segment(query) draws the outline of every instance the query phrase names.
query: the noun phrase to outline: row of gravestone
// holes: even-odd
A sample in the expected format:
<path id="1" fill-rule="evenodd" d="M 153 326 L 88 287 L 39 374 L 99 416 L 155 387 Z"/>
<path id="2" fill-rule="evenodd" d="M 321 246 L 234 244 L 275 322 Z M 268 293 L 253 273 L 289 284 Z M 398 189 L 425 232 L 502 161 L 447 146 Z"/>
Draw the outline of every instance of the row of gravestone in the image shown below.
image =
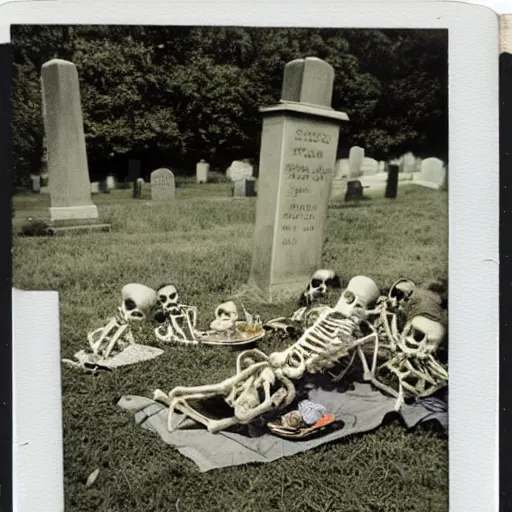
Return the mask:
<path id="1" fill-rule="evenodd" d="M 365 149 L 357 146 L 350 148 L 349 159 L 338 159 L 335 167 L 334 180 L 340 180 L 344 181 L 386 173 L 390 165 L 398 165 L 400 174 L 403 176 L 403 179 L 414 180 L 415 183 L 432 188 L 442 189 L 446 186 L 447 172 L 447 168 L 443 161 L 437 158 L 433 157 L 423 160 L 415 156 L 411 152 L 407 153 L 398 159 L 392 160 L 386 164 L 383 160 L 379 162 L 372 158 L 365 157 Z"/>

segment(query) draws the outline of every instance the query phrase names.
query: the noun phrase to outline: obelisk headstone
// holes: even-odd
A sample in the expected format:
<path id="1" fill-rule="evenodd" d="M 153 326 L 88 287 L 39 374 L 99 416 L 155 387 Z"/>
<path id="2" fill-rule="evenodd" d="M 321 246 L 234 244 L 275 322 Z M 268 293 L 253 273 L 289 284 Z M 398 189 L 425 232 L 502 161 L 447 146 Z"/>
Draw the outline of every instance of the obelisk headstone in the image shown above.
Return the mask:
<path id="1" fill-rule="evenodd" d="M 54 59 L 43 64 L 41 74 L 45 133 L 48 147 L 48 163 L 50 198 L 50 221 L 92 219 L 98 219 L 97 207 L 92 203 L 81 106 L 78 76 L 75 64 L 64 60 Z"/>
<path id="2" fill-rule="evenodd" d="M 263 115 L 263 126 L 259 165 L 259 177 L 250 284 L 256 287 L 269 302 L 296 295 L 304 288 L 315 270 L 320 268 L 328 203 L 336 160 L 340 121 L 348 121 L 348 116 L 331 108 L 334 71 L 330 65 L 316 57 L 291 61 L 285 67 L 281 102 L 277 105 L 260 109 Z"/>

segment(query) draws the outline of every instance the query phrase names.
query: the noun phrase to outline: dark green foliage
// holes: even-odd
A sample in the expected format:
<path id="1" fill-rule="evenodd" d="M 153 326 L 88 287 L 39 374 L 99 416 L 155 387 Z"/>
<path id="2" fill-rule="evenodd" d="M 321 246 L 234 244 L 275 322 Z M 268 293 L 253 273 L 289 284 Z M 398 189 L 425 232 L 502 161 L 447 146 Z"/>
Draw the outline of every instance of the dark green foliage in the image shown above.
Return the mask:
<path id="1" fill-rule="evenodd" d="M 16 26 L 12 32 L 14 52 L 13 97 L 13 168 L 17 186 L 26 186 L 30 173 L 39 171 L 42 148 L 42 124 L 39 74 L 42 63 L 55 57 L 73 61 L 78 68 L 90 173 L 97 180 L 112 171 L 122 179 L 127 174 L 129 158 L 141 159 L 143 176 L 158 167 L 169 167 L 192 175 L 196 164 L 203 157 L 216 169 L 224 170 L 233 159 L 249 158 L 258 163 L 261 123 L 258 107 L 273 104 L 279 101 L 284 65 L 292 59 L 314 56 L 324 59 L 335 68 L 333 108 L 349 113 L 350 121 L 343 129 L 339 156 L 344 156 L 350 146 L 356 144 L 365 147 L 368 155 L 378 159 L 392 158 L 410 150 L 420 155 L 446 158 L 448 141 L 447 32 L 438 30 L 357 30 L 286 28 L 201 27 L 47 26 Z"/>

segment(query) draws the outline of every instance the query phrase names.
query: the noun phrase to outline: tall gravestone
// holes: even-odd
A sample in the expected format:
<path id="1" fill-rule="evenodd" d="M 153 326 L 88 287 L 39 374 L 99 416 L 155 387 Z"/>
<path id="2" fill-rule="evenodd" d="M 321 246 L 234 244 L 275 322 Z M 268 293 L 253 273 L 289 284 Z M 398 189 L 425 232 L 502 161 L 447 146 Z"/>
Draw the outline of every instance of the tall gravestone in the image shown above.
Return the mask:
<path id="1" fill-rule="evenodd" d="M 173 173 L 169 169 L 161 168 L 152 172 L 150 177 L 151 187 L 151 198 L 155 201 L 165 201 L 172 200 L 175 196 L 175 178 Z"/>
<path id="2" fill-rule="evenodd" d="M 196 164 L 196 182 L 199 183 L 207 183 L 208 179 L 208 174 L 210 165 L 206 162 L 203 160 L 199 160 L 201 161 Z"/>
<path id="3" fill-rule="evenodd" d="M 349 154 L 349 165 L 350 171 L 349 178 L 356 178 L 362 175 L 361 169 L 365 155 L 365 149 L 357 146 L 355 146 L 350 149 Z"/>
<path id="4" fill-rule="evenodd" d="M 348 120 L 348 116 L 331 108 L 334 71 L 330 65 L 316 57 L 290 61 L 285 67 L 281 102 L 277 105 L 260 109 L 263 115 L 263 124 L 259 166 L 259 177 L 251 270 L 249 283 L 259 289 L 269 302 L 296 295 L 305 287 L 313 271 L 320 268 L 329 197 L 336 159 L 340 122 Z"/>
<path id="5" fill-rule="evenodd" d="M 81 106 L 78 76 L 75 64 L 64 60 L 54 59 L 43 64 L 41 72 L 43 114 L 48 153 L 49 188 L 50 194 L 50 221 L 70 220 L 98 219 L 98 208 L 92 203 Z"/>

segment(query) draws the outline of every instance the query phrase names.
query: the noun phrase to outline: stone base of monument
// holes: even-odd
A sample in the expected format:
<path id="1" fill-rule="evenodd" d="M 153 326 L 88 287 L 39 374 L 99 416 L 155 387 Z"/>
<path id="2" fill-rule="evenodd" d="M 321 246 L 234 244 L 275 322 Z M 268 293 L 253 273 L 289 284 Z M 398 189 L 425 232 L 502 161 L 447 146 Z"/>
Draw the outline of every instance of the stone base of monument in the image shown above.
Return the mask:
<path id="1" fill-rule="evenodd" d="M 65 221 L 78 219 L 81 220 L 85 219 L 98 220 L 98 211 L 96 205 L 91 204 L 91 205 L 78 206 L 62 207 L 50 207 L 49 209 L 51 222 L 58 221 Z"/>
<path id="2" fill-rule="evenodd" d="M 292 299 L 296 299 L 298 300 L 306 288 L 310 279 L 310 276 L 305 276 L 304 279 L 292 282 L 267 285 L 267 286 L 258 284 L 250 277 L 248 284 L 241 296 L 246 295 L 250 295 L 255 300 L 269 304 L 283 302 Z"/>
<path id="3" fill-rule="evenodd" d="M 96 219 L 86 219 L 65 219 L 50 221 L 48 224 L 48 234 L 51 235 L 75 234 L 94 231 L 107 232 L 111 231 L 111 225 L 107 223 L 103 223 Z"/>

